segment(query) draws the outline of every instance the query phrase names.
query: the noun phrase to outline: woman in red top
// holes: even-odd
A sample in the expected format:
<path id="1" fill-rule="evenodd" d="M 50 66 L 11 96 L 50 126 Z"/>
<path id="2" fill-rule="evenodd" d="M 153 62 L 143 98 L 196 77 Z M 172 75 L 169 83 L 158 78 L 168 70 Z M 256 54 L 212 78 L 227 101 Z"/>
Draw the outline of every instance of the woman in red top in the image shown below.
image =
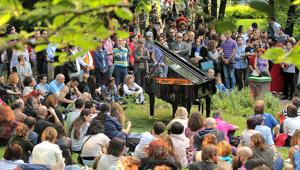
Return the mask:
<path id="1" fill-rule="evenodd" d="M 137 35 L 132 33 L 129 38 L 128 44 L 129 52 L 130 50 L 129 57 L 129 62 L 130 68 L 128 69 L 133 70 L 134 70 L 134 53 L 138 38 Z"/>

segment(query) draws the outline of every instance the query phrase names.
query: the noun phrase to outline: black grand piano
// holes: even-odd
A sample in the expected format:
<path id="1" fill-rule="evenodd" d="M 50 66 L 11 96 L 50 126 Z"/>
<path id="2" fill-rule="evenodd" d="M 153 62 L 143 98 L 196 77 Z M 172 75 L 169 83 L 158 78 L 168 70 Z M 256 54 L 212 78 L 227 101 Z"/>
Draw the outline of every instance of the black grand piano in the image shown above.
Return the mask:
<path id="1" fill-rule="evenodd" d="M 168 74 L 167 78 L 162 78 L 154 76 L 153 72 L 147 77 L 145 91 L 149 94 L 150 102 L 150 115 L 153 116 L 154 114 L 155 96 L 171 104 L 173 109 L 173 118 L 175 113 L 178 106 L 186 107 L 189 113 L 193 104 L 198 104 L 200 112 L 201 100 L 199 99 L 204 98 L 208 99 L 206 103 L 206 112 L 210 112 L 210 99 L 208 96 L 213 94 L 216 92 L 215 85 L 215 79 L 207 76 L 204 72 L 176 54 L 171 51 L 157 42 L 154 42 L 154 46 L 162 51 L 163 55 L 163 61 L 169 68 Z M 203 112 L 203 106 L 202 108 L 202 114 Z"/>

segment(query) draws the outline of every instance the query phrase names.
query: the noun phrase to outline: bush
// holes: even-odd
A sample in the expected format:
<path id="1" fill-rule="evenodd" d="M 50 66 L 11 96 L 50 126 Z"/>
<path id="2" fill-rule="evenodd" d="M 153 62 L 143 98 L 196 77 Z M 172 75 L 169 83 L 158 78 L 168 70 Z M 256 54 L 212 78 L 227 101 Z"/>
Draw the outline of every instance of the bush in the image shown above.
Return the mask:
<path id="1" fill-rule="evenodd" d="M 245 117 L 247 117 L 253 114 L 253 108 L 254 100 L 250 95 L 249 88 L 245 88 L 240 91 L 239 91 L 235 88 L 231 93 L 227 94 L 217 94 L 212 97 L 212 110 L 219 110 L 222 112 L 227 114 L 238 115 Z M 281 104 L 278 98 L 274 97 L 271 92 L 267 92 L 262 98 L 265 102 L 266 108 L 266 112 L 274 115 L 282 109 Z"/>
<path id="2" fill-rule="evenodd" d="M 225 16 L 228 17 L 243 19 L 251 19 L 266 18 L 266 14 L 262 12 L 256 10 L 247 5 L 233 5 L 235 6 L 230 6 L 226 7 Z"/>

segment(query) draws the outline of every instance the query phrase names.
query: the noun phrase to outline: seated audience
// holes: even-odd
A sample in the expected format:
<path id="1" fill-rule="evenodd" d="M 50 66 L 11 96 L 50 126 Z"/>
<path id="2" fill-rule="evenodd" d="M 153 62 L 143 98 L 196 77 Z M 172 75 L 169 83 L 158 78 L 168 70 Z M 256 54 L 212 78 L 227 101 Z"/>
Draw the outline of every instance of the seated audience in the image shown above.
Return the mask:
<path id="1" fill-rule="evenodd" d="M 257 100 L 254 105 L 254 111 L 255 115 L 259 114 L 263 116 L 264 120 L 264 125 L 268 126 L 271 130 L 271 131 L 273 135 L 273 131 L 274 129 L 274 133 L 276 136 L 279 132 L 280 127 L 277 121 L 272 114 L 266 113 L 265 112 L 265 104 L 263 100 Z"/>
<path id="2" fill-rule="evenodd" d="M 219 159 L 221 162 L 225 162 L 231 165 L 232 163 L 231 152 L 232 154 L 232 147 L 228 142 L 224 140 L 224 141 L 219 142 L 217 145 L 219 157 Z"/>
<path id="3" fill-rule="evenodd" d="M 273 167 L 273 162 L 274 152 L 271 148 L 266 145 L 264 137 L 261 134 L 257 133 L 251 136 L 251 147 L 253 154 L 253 160 L 256 161 L 261 162 L 259 163 L 264 164 L 271 168 Z M 253 165 L 253 161 L 247 161 L 246 165 L 245 163 L 246 169 L 254 169 Z"/>
<path id="4" fill-rule="evenodd" d="M 0 146 L 2 146 L 6 145 L 9 140 L 13 134 L 13 133 L 15 129 L 18 124 L 19 123 L 15 120 L 15 116 L 13 112 L 9 106 L 5 105 L 1 105 L 0 108 Z"/>
<path id="5" fill-rule="evenodd" d="M 158 121 L 153 124 L 153 129 L 149 132 L 144 132 L 141 137 L 139 143 L 136 147 L 134 152 L 134 156 L 140 159 L 147 157 L 146 149 L 147 150 L 149 146 L 149 144 L 154 140 L 156 140 L 161 137 L 160 136 L 165 130 L 166 127 L 164 123 Z"/>
<path id="6" fill-rule="evenodd" d="M 168 148 L 168 144 L 162 139 L 158 139 L 153 141 L 149 144 L 149 147 L 147 151 L 148 156 L 144 158 L 141 159 L 141 169 L 152 169 L 157 166 L 162 165 L 166 165 L 174 169 L 178 169 L 178 165 L 177 165 L 175 157 L 171 154 Z"/>
<path id="7" fill-rule="evenodd" d="M 255 130 L 256 124 L 256 120 L 254 116 L 253 116 L 247 119 L 247 128 L 243 130 L 243 131 L 240 137 L 240 142 L 239 147 L 243 146 L 248 147 L 252 146 L 251 145 L 251 141 L 250 139 L 253 134 L 260 133 L 260 132 Z"/>
<path id="8" fill-rule="evenodd" d="M 123 91 L 125 96 L 133 96 L 135 99 L 135 103 L 138 104 L 144 104 L 145 101 L 144 96 L 144 92 L 141 86 L 134 82 L 134 77 L 135 76 L 127 74 L 129 75 L 126 75 L 125 80 L 124 78 Z"/>
<path id="9" fill-rule="evenodd" d="M 216 122 L 214 118 L 206 118 L 205 123 L 205 128 L 203 130 L 199 131 L 198 135 L 196 135 L 194 139 L 195 139 L 195 143 L 198 150 L 201 148 L 201 144 L 203 139 L 205 136 L 205 135 L 209 134 L 213 134 L 217 137 L 217 141 L 219 142 L 223 140 L 225 140 L 225 136 L 224 133 L 216 129 L 217 127 Z"/>
<path id="10" fill-rule="evenodd" d="M 57 137 L 55 143 L 56 144 L 57 144 L 62 152 L 62 155 L 65 160 L 65 165 L 73 165 L 74 163 L 72 159 L 71 149 L 71 145 L 72 143 L 70 138 L 68 137 L 66 137 L 65 131 L 63 125 L 59 124 L 54 124 L 53 128 L 54 127 L 56 129 L 57 133 Z"/>
<path id="11" fill-rule="evenodd" d="M 245 165 L 248 160 L 251 159 L 253 154 L 251 148 L 247 147 L 241 147 L 237 149 L 236 157 L 234 157 L 232 166 L 233 170 L 246 170 L 246 169 Z"/>
<path id="12" fill-rule="evenodd" d="M 217 125 L 217 129 L 220 131 L 224 133 L 226 141 L 229 142 L 231 141 L 231 139 L 234 135 L 235 131 L 239 129 L 239 127 L 231 124 L 227 122 L 222 119 L 222 115 L 221 112 L 215 112 L 213 115 L 213 117 L 216 121 Z"/>
<path id="13" fill-rule="evenodd" d="M 48 95 L 46 99 L 46 105 L 49 110 L 53 111 L 59 120 L 61 124 L 64 124 L 64 117 L 63 113 L 60 108 L 59 101 L 55 95 L 56 94 L 50 94 L 52 95 Z M 51 123 L 55 123 L 55 118 L 50 115 L 49 117 L 48 115 L 48 121 L 53 122 Z"/>
<path id="14" fill-rule="evenodd" d="M 299 169 L 300 165 L 300 151 L 299 153 L 300 149 L 300 129 L 297 129 L 293 135 L 291 139 L 290 145 L 291 147 L 288 152 L 288 157 L 290 160 L 291 164 L 292 165 L 288 166 L 286 164 L 286 169 L 288 169 L 287 167 L 290 167 L 290 169 L 295 169 L 295 170 Z"/>
<path id="15" fill-rule="evenodd" d="M 116 137 L 124 140 L 127 141 L 128 134 L 131 128 L 131 122 L 129 121 L 126 129 L 123 128 L 125 123 L 125 115 L 123 109 L 119 103 L 113 102 L 111 108 L 111 114 L 106 117 L 105 124 L 105 134 L 111 139 L 115 138 Z"/>
<path id="16" fill-rule="evenodd" d="M 86 165 L 90 166 L 93 165 L 95 157 L 100 156 L 101 156 L 105 153 L 105 149 L 106 149 L 110 141 L 110 139 L 102 132 L 104 132 L 103 125 L 101 124 L 97 124 L 94 126 L 90 125 L 83 139 L 83 142 L 80 156 L 81 156 L 83 164 Z"/>
<path id="17" fill-rule="evenodd" d="M 264 120 L 262 116 L 261 115 L 257 115 L 255 116 L 256 124 L 255 130 L 259 132 L 260 132 L 260 134 L 264 137 L 266 145 L 272 147 L 272 149 L 276 150 L 276 148 L 274 144 L 273 136 L 271 132 L 270 128 L 264 125 Z"/>
<path id="18" fill-rule="evenodd" d="M 206 135 L 205 135 L 203 139 L 201 145 L 200 143 L 201 147 L 202 148 L 203 148 L 207 146 L 208 145 L 216 145 L 217 147 L 217 139 L 215 135 L 213 134 L 208 134 Z M 194 161 L 202 161 L 202 156 L 201 158 L 202 152 L 202 150 L 198 150 L 200 151 L 195 152 L 194 159 Z"/>
<path id="19" fill-rule="evenodd" d="M 97 85 L 93 77 L 89 76 L 87 80 L 87 82 L 83 90 L 83 92 L 87 92 L 87 93 L 91 94 L 92 99 L 95 100 L 99 101 L 100 100 L 101 88 L 98 84 Z"/>
<path id="20" fill-rule="evenodd" d="M 172 142 L 174 148 L 174 152 L 176 157 L 179 158 L 182 168 L 184 168 L 188 166 L 187 154 L 186 154 L 190 144 L 190 140 L 187 138 L 183 132 L 184 132 L 184 126 L 179 122 L 175 122 L 171 125 L 170 132 L 170 138 Z"/>
<path id="21" fill-rule="evenodd" d="M 24 120 L 24 124 L 26 124 L 27 125 L 29 129 L 28 138 L 30 142 L 34 145 L 36 145 L 38 140 L 38 134 L 32 130 L 34 130 L 36 124 L 36 120 L 32 117 L 28 117 Z"/>
<path id="22" fill-rule="evenodd" d="M 32 72 L 31 66 L 29 62 L 26 61 L 23 55 L 19 55 L 21 56 L 18 56 L 18 66 L 17 64 L 16 69 L 21 81 L 23 81 L 25 77 L 32 76 L 33 73 Z"/>
<path id="23" fill-rule="evenodd" d="M 28 136 L 29 128 L 24 124 L 19 124 L 16 128 L 15 132 L 16 131 L 14 136 L 10 139 L 9 144 L 13 145 L 14 144 L 18 144 L 22 149 L 21 159 L 25 162 L 29 162 L 29 157 L 32 151 L 34 146 L 29 140 L 27 136 Z"/>
<path id="24" fill-rule="evenodd" d="M 167 130 L 170 130 L 170 128 L 174 122 L 180 122 L 184 127 L 184 129 L 186 129 L 188 124 L 188 110 L 187 112 L 186 108 L 182 107 L 178 107 L 175 113 L 175 115 L 174 119 L 173 119 L 169 122 L 167 126 Z"/>
<path id="25" fill-rule="evenodd" d="M 62 155 L 62 152 L 57 144 L 55 144 L 55 142 L 57 138 L 58 133 L 57 132 L 53 127 L 48 127 L 43 131 L 42 135 L 41 140 L 42 138 L 42 142 L 38 144 L 33 148 L 32 155 L 32 163 L 36 164 L 40 164 L 51 165 L 49 166 L 55 165 L 64 159 Z"/>
<path id="26" fill-rule="evenodd" d="M 124 154 L 126 147 L 126 142 L 120 139 L 116 138 L 115 138 L 110 141 L 107 149 L 107 153 L 105 154 L 103 154 L 98 163 L 97 169 L 95 170 L 102 170 L 115 169 L 119 160 L 120 160 L 122 155 Z"/>
<path id="27" fill-rule="evenodd" d="M 291 104 L 287 106 L 287 116 L 283 123 L 283 130 L 285 134 L 288 134 L 288 137 L 286 141 L 286 146 L 290 146 L 290 142 L 292 137 L 297 129 L 300 129 L 300 118 L 297 113 L 297 107 Z"/>
<path id="28" fill-rule="evenodd" d="M 92 116 L 91 112 L 87 109 L 83 109 L 80 114 L 79 117 L 74 120 L 69 129 L 69 135 L 71 139 L 72 145 L 72 151 L 79 152 L 81 151 L 82 145 L 84 141 L 83 139 L 85 135 L 92 120 L 91 116 Z"/>
<path id="29" fill-rule="evenodd" d="M 39 76 L 39 83 L 35 86 L 35 90 L 39 91 L 40 92 L 42 96 L 47 96 L 49 93 L 49 85 L 47 83 L 47 75 L 43 74 Z"/>
<path id="30" fill-rule="evenodd" d="M 214 170 L 216 167 L 219 160 L 219 158 L 217 146 L 213 145 L 208 145 L 202 149 L 202 155 L 201 153 L 202 161 L 193 162 L 189 167 L 189 170 Z"/>
<path id="31" fill-rule="evenodd" d="M 3 157 L 0 161 L 0 169 L 7 170 L 14 170 L 19 166 L 17 165 L 22 164 L 25 162 L 21 159 L 22 153 L 22 149 L 20 145 L 16 144 L 11 144 L 13 145 L 7 145 L 7 146 L 4 153 Z"/>
<path id="32" fill-rule="evenodd" d="M 69 129 L 72 123 L 73 123 L 76 118 L 78 118 L 80 114 L 84 107 L 85 102 L 84 100 L 79 98 L 79 100 L 78 98 L 75 102 L 75 110 L 73 110 L 67 114 L 66 124 L 66 128 Z"/>
<path id="33" fill-rule="evenodd" d="M 24 105 L 24 101 L 21 99 L 17 99 L 13 105 L 11 107 L 12 111 L 13 110 L 16 120 L 16 121 L 20 122 L 24 122 L 24 121 L 27 117 L 27 115 L 23 113 L 23 111 L 25 106 Z"/>

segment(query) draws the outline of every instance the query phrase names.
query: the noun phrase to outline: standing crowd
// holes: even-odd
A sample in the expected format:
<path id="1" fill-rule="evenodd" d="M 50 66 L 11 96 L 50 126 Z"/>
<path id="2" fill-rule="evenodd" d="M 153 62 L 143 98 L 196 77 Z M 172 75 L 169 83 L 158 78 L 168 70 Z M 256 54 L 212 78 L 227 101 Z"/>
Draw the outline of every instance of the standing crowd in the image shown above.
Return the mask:
<path id="1" fill-rule="evenodd" d="M 193 0 L 186 3 L 177 3 L 167 0 L 162 0 L 161 4 L 153 4 L 151 12 L 147 13 L 142 9 L 130 23 L 124 23 L 120 29 L 131 32 L 129 39 L 118 38 L 115 34 L 104 40 L 98 40 L 97 48 L 89 51 L 75 60 L 66 62 L 63 66 L 53 67 L 58 58 L 55 53 L 63 51 L 71 56 L 80 52 L 80 48 L 69 45 L 61 49 L 55 44 L 50 42 L 45 50 L 34 52 L 34 43 L 42 39 L 48 41 L 47 30 L 37 30 L 23 50 L 12 48 L 1 51 L 0 72 L 7 73 L 7 79 L 4 74 L 0 75 L 0 145 L 6 147 L 4 155 L 0 162 L 0 169 L 80 169 L 81 164 L 99 170 L 117 169 L 176 169 L 187 168 L 194 170 L 235 169 L 243 170 L 262 169 L 282 169 L 284 165 L 288 168 L 298 169 L 300 165 L 300 137 L 299 114 L 300 98 L 294 97 L 297 69 L 292 63 L 275 64 L 271 61 L 261 58 L 266 49 L 276 46 L 285 49 L 287 53 L 295 46 L 296 40 L 286 34 L 274 17 L 268 17 L 269 28 L 264 31 L 254 22 L 250 28 L 245 28 L 241 24 L 236 32 L 217 33 L 214 27 L 208 28 L 203 16 L 199 16 L 193 21 L 188 21 L 189 8 L 193 8 Z M 273 115 L 265 112 L 264 102 L 260 100 L 255 102 L 252 116 L 247 119 L 247 127 L 239 137 L 235 136 L 235 132 L 239 127 L 224 121 L 221 112 L 215 112 L 212 117 L 205 117 L 197 112 L 189 114 L 185 107 L 178 107 L 174 118 L 167 125 L 159 121 L 154 122 L 152 129 L 141 134 L 130 131 L 133 124 L 126 117 L 124 105 L 130 101 L 140 105 L 145 104 L 144 89 L 146 85 L 145 76 L 154 71 L 158 77 L 167 77 L 169 71 L 160 48 L 152 44 L 156 41 L 208 74 L 216 77 L 216 87 L 219 92 L 225 92 L 236 87 L 240 90 L 249 85 L 249 76 L 272 76 L 271 91 L 283 91 L 282 99 L 293 99 L 286 109 L 278 113 L 280 121 L 276 120 Z M 277 150 L 276 146 L 291 146 L 289 153 L 290 162 L 284 162 Z M 6 35 L 19 34 L 14 26 L 8 25 Z M 79 154 L 76 165 L 72 157 L 73 152 Z M 10 40 L 8 44 L 15 44 L 18 40 Z M 161 6 L 158 14 L 157 5 Z"/>

